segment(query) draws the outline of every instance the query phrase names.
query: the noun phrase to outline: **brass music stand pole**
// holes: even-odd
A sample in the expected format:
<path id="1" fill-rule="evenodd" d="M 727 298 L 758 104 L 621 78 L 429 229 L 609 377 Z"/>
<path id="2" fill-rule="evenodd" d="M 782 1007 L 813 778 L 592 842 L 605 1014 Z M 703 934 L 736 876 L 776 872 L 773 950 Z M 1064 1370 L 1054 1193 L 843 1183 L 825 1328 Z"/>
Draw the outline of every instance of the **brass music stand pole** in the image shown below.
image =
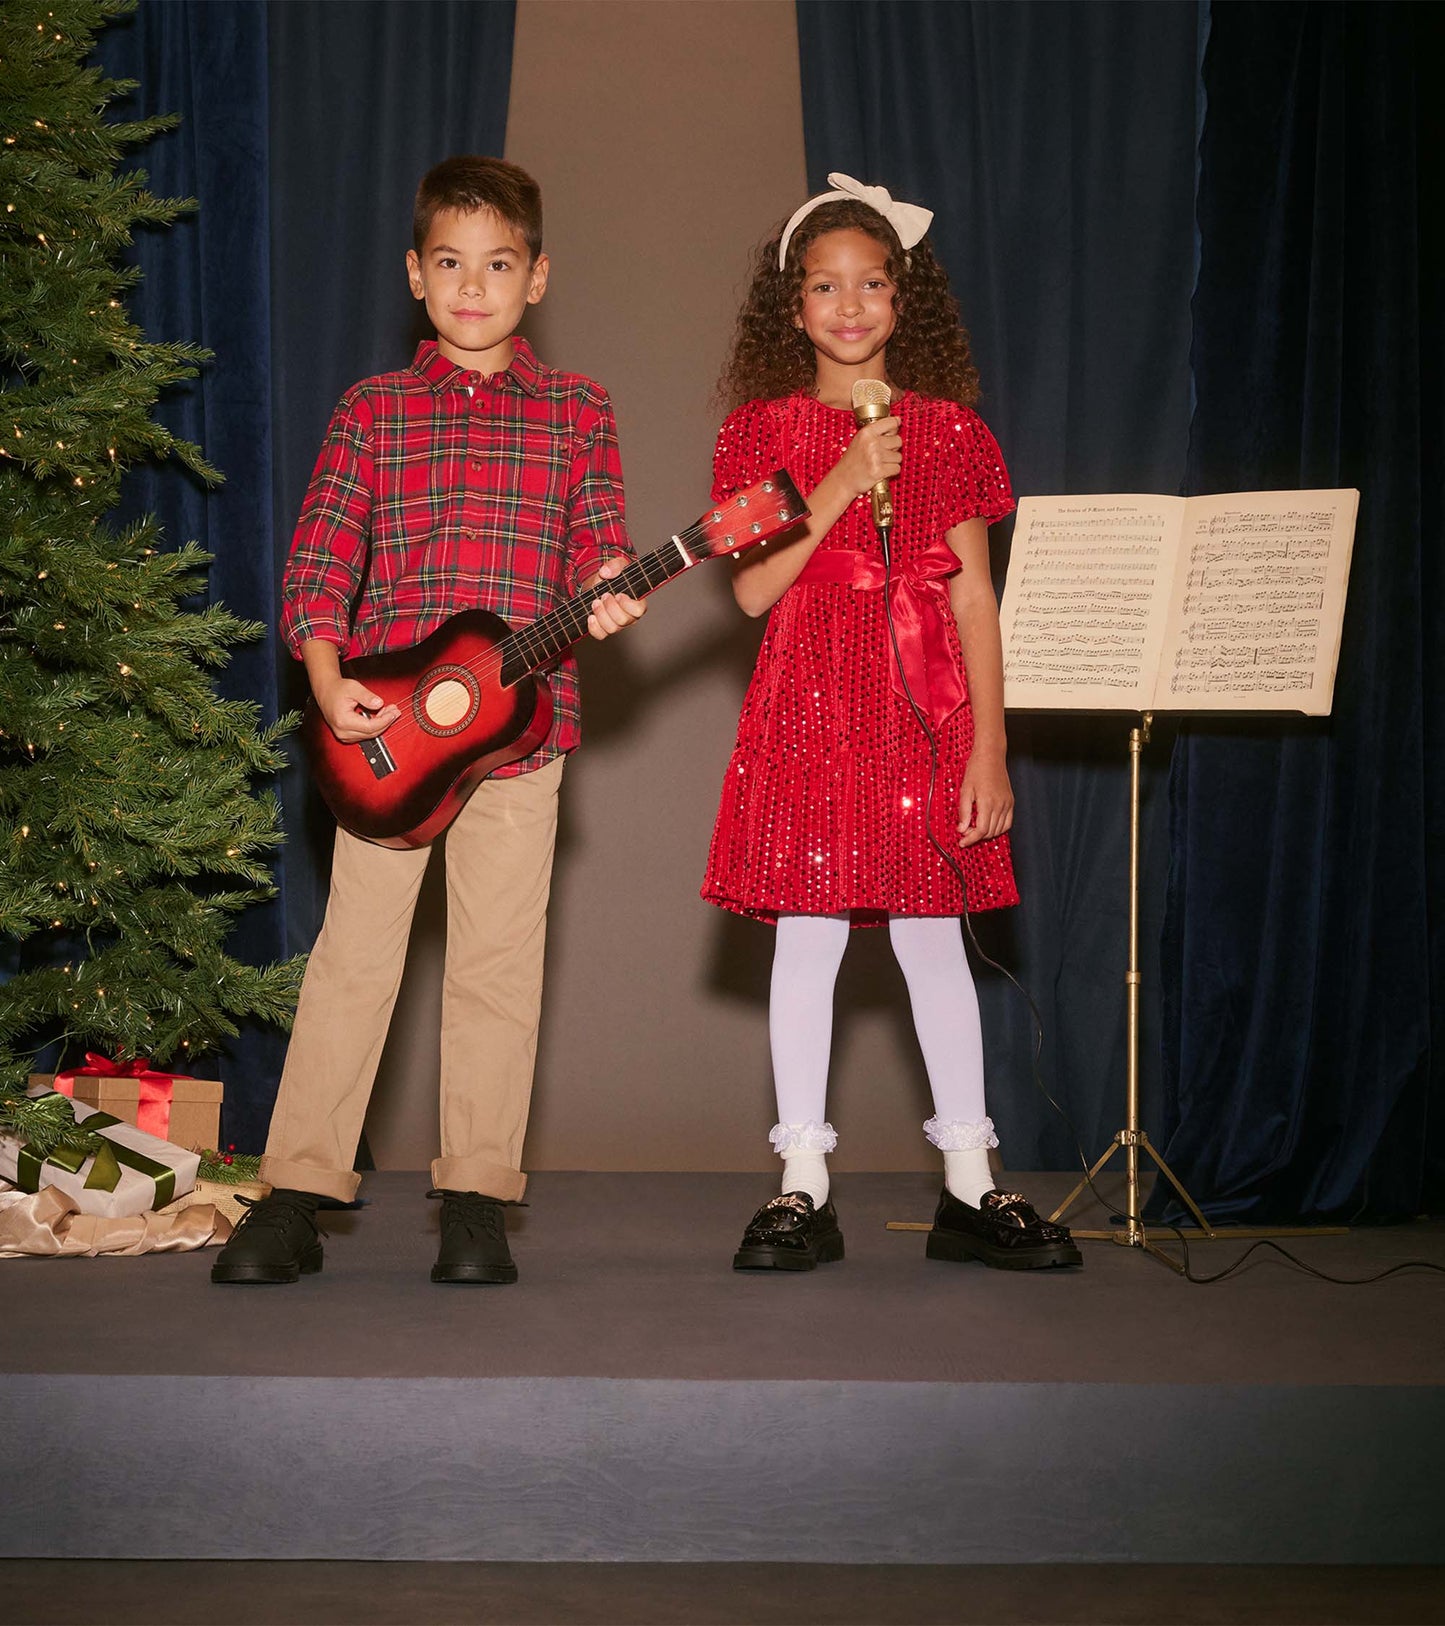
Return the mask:
<path id="1" fill-rule="evenodd" d="M 1108 1240 L 1122 1246 L 1140 1248 L 1181 1275 L 1186 1267 L 1152 1241 L 1140 1217 L 1139 1154 L 1145 1153 L 1171 1185 L 1196 1222 L 1202 1240 L 1241 1239 L 1301 1235 L 1347 1235 L 1345 1227 L 1291 1227 L 1277 1228 L 1229 1227 L 1222 1232 L 1212 1227 L 1140 1125 L 1139 1062 L 1139 1002 L 1142 979 L 1139 963 L 1139 911 L 1141 762 L 1142 750 L 1150 735 L 1152 712 L 1145 711 L 1130 734 L 1130 839 L 1129 964 L 1125 979 L 1127 999 L 1127 1073 L 1126 1122 L 1107 1149 L 1049 1218 L 1057 1223 L 1121 1147 L 1125 1154 L 1127 1192 L 1125 1224 L 1107 1231 L 1074 1230 L 1073 1236 L 1085 1240 Z"/>
<path id="2" fill-rule="evenodd" d="M 1108 1231 L 1074 1231 L 1075 1237 L 1090 1240 L 1111 1240 L 1121 1245 L 1140 1248 L 1182 1274 L 1183 1266 L 1150 1240 L 1140 1217 L 1139 1153 L 1145 1152 L 1169 1181 L 1207 1238 L 1216 1235 L 1191 1197 L 1140 1126 L 1139 1055 L 1139 1007 L 1142 978 L 1139 962 L 1139 917 L 1141 762 L 1142 750 L 1150 735 L 1153 713 L 1146 711 L 1130 733 L 1129 961 L 1125 978 L 1127 1005 L 1126 1050 L 1126 1122 L 1108 1148 L 1049 1218 L 1057 1223 L 1118 1150 L 1124 1150 L 1127 1182 L 1126 1224 Z"/>

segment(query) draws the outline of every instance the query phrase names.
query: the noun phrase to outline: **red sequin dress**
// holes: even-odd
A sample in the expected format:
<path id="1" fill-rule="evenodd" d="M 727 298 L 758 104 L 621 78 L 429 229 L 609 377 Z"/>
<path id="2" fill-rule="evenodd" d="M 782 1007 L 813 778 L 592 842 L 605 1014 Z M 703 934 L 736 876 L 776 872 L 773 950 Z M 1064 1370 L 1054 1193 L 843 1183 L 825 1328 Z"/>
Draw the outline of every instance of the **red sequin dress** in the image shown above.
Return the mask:
<path id="1" fill-rule="evenodd" d="M 927 843 L 923 820 L 931 769 L 927 741 L 895 680 L 881 582 L 881 553 L 866 497 L 854 502 L 821 542 L 804 573 L 772 608 L 727 770 L 701 896 L 721 907 L 771 923 L 781 914 L 852 914 L 854 925 L 883 924 L 891 914 L 939 916 L 962 914 L 966 903 L 955 875 Z M 998 519 L 1014 508 L 1007 472 L 992 434 L 974 412 L 955 403 L 909 393 L 895 403 L 903 444 L 901 472 L 894 482 L 893 573 L 931 584 L 933 658 L 962 701 L 937 728 L 940 765 L 932 819 L 935 833 L 964 868 L 970 912 L 1018 902 L 1007 835 L 962 849 L 956 829 L 960 785 L 975 734 L 958 637 L 938 562 L 946 531 L 972 518 Z M 782 400 L 750 402 L 729 415 L 716 440 L 714 502 L 784 467 L 806 495 L 837 462 L 857 429 L 853 415 L 800 394 Z"/>

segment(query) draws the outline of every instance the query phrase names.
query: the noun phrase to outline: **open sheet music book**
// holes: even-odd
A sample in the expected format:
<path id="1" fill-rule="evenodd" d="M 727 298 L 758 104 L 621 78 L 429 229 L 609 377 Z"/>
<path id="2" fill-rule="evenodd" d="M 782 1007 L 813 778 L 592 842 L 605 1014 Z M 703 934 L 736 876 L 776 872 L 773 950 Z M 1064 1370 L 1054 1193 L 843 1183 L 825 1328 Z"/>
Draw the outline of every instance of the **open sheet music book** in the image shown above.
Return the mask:
<path id="1" fill-rule="evenodd" d="M 1238 493 L 1188 498 L 1128 494 L 1069 497 L 1027 497 L 1021 500 L 1001 613 L 1007 709 L 1292 710 L 1319 716 L 1330 712 L 1359 493 L 1344 489 Z"/>

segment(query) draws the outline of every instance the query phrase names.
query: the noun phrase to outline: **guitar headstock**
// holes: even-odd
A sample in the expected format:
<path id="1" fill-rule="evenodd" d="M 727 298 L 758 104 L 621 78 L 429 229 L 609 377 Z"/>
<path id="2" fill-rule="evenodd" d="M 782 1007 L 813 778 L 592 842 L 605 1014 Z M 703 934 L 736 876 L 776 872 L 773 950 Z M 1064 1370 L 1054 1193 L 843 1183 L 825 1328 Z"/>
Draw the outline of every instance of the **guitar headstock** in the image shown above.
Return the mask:
<path id="1" fill-rule="evenodd" d="M 687 552 L 698 560 L 731 553 L 734 557 L 753 546 L 762 544 L 808 517 L 809 511 L 786 470 L 778 470 L 711 509 L 680 538 Z"/>

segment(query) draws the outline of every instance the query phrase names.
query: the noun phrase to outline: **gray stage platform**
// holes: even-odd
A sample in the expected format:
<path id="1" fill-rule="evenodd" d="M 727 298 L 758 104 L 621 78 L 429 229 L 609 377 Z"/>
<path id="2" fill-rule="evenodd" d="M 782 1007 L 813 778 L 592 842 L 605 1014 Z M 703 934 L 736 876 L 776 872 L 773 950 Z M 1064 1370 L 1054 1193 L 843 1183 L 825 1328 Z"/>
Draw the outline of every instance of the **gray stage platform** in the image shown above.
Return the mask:
<path id="1" fill-rule="evenodd" d="M 0 1424 L 26 1447 L 0 1536 L 4 1556 L 682 1561 L 1433 1563 L 1445 1556 L 1445 1503 L 1437 1493 L 1445 1427 L 1445 1277 L 1412 1273 L 1366 1288 L 1338 1288 L 1269 1262 L 1214 1288 L 1191 1287 L 1148 1259 L 1104 1243 L 1087 1246 L 1083 1273 L 1007 1274 L 925 1261 L 922 1236 L 885 1232 L 887 1218 L 928 1218 L 935 1190 L 922 1176 L 850 1176 L 835 1183 L 849 1259 L 803 1278 L 733 1273 L 727 1264 L 743 1220 L 769 1189 L 760 1176 L 540 1175 L 511 1227 L 523 1281 L 513 1289 L 439 1289 L 427 1281 L 437 1218 L 420 1175 L 368 1176 L 365 1211 L 330 1216 L 326 1272 L 289 1289 L 216 1289 L 206 1279 L 212 1255 L 0 1264 Z M 1319 1267 L 1350 1276 L 1421 1254 L 1445 1263 L 1445 1227 L 1437 1224 L 1305 1240 L 1298 1250 Z M 1043 1207 L 1064 1177 L 1020 1177 Z M 1199 1249 L 1199 1269 L 1218 1268 L 1237 1248 Z"/>

